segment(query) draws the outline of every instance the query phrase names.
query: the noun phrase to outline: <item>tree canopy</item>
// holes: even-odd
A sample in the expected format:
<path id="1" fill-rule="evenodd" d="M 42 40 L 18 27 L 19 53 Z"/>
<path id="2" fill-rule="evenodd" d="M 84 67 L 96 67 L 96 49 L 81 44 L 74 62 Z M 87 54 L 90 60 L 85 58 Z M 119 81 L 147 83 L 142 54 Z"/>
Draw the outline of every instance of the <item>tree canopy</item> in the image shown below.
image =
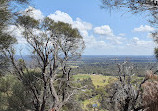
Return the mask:
<path id="1" fill-rule="evenodd" d="M 8 48 L 9 46 L 10 45 L 16 42 L 16 39 L 11 36 L 6 32 L 5 31 L 6 29 L 9 24 L 13 24 L 14 20 L 13 19 L 18 12 L 16 9 L 17 9 L 17 7 L 24 5 L 22 4 L 27 4 L 28 2 L 28 0 L 1 0 L 0 3 L 0 49 L 1 51 Z"/>
<path id="2" fill-rule="evenodd" d="M 10 35 L 7 31 L 8 26 L 14 24 L 15 24 L 16 20 L 14 19 L 16 19 L 19 12 L 19 8 L 22 7 L 23 7 L 29 3 L 29 0 L 0 0 L 0 64 L 1 68 L 0 69 L 0 73 L 4 72 L 5 70 L 8 66 L 7 59 L 5 55 L 4 55 L 7 49 L 16 42 L 16 38 Z"/>

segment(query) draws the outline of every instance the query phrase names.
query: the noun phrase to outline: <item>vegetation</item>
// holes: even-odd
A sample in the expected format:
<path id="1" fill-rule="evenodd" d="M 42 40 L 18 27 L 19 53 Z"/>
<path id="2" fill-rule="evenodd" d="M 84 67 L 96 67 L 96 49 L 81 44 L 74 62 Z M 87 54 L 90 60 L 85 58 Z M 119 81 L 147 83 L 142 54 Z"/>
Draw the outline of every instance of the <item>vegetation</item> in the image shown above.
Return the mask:
<path id="1" fill-rule="evenodd" d="M 25 14 L 19 12 L 21 6 L 25 6 L 30 2 L 27 0 L 1 0 L 0 3 L 0 74 L 0 111 L 90 111 L 94 110 L 103 111 L 157 111 L 158 105 L 158 87 L 157 65 L 155 57 L 133 57 L 129 56 L 127 57 L 121 56 L 115 57 L 113 56 L 109 57 L 105 56 L 93 57 L 82 57 L 81 55 L 85 47 L 83 39 L 78 29 L 73 28 L 70 24 L 62 22 L 56 22 L 47 16 L 41 20 L 37 20 L 33 18 L 28 14 L 26 14 L 32 10 L 25 10 Z M 149 11 L 152 17 L 150 21 L 157 28 L 157 8 L 158 2 L 147 0 L 149 1 L 133 0 L 102 0 L 103 8 L 109 8 L 111 9 L 124 7 L 128 9 L 132 12 L 137 13 L 145 11 Z M 6 31 L 9 25 L 16 25 L 17 28 L 21 28 L 22 34 L 31 50 L 30 51 L 31 55 L 27 59 L 23 57 L 16 57 L 15 53 L 16 53 L 15 49 L 12 47 L 16 40 L 11 34 Z M 152 35 L 156 43 L 158 43 L 157 37 L 158 33 L 156 30 Z M 155 47 L 155 53 L 157 59 L 158 57 L 158 49 Z M 4 73 L 7 67 L 9 69 Z"/>
<path id="2" fill-rule="evenodd" d="M 36 67 L 32 67 L 30 73 L 30 68 L 26 65 L 24 60 L 21 60 L 17 62 L 16 61 L 14 57 L 14 53 L 12 49 L 9 52 L 10 59 L 15 71 L 15 75 L 18 77 L 21 82 L 23 86 L 25 86 L 26 90 L 30 92 L 31 96 L 32 99 L 30 100 L 31 104 L 32 102 L 33 108 L 31 107 L 28 109 L 37 111 L 54 110 L 59 111 L 69 100 L 75 93 L 77 89 L 72 83 L 70 78 L 71 76 L 71 68 L 67 66 L 67 61 L 72 60 L 73 60 L 79 57 L 82 52 L 84 48 L 84 43 L 80 34 L 77 29 L 73 29 L 71 25 L 61 22 L 55 22 L 51 19 L 47 17 L 41 22 L 34 19 L 29 16 L 23 15 L 25 16 L 19 16 L 18 20 L 19 26 L 24 28 L 23 35 L 27 41 L 28 43 L 32 48 L 33 49 L 32 54 L 34 54 L 35 64 L 37 62 Z M 36 29 L 39 33 L 33 33 Z M 39 69 L 38 73 L 35 69 Z M 34 70 L 33 72 L 31 71 Z"/>
<path id="3" fill-rule="evenodd" d="M 11 25 L 16 24 L 16 20 L 17 16 L 19 14 L 19 10 L 20 6 L 21 8 L 26 6 L 27 4 L 28 6 L 29 1 L 27 0 L 1 0 L 0 3 L 0 67 L 1 65 L 0 70 L 0 74 L 1 76 L 3 72 L 4 73 L 9 64 L 8 61 L 7 56 L 6 58 L 6 53 L 7 49 L 11 46 L 16 42 L 16 38 L 12 36 L 6 31 L 9 25 Z"/>

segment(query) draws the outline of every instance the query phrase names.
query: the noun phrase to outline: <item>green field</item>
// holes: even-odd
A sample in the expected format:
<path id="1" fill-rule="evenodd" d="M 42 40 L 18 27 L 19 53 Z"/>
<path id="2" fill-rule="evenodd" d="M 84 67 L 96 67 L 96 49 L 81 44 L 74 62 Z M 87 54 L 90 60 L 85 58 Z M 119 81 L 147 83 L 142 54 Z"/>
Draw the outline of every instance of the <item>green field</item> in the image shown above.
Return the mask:
<path id="1" fill-rule="evenodd" d="M 91 78 L 93 83 L 96 87 L 99 86 L 104 86 L 108 84 L 108 83 L 114 81 L 112 80 L 116 80 L 117 79 L 113 76 L 106 76 L 100 75 L 90 74 L 92 75 L 88 74 L 78 74 L 73 76 L 75 80 L 80 79 L 81 80 Z"/>
<path id="2" fill-rule="evenodd" d="M 77 82 L 78 78 L 80 80 L 91 78 L 92 81 L 95 87 L 95 89 L 99 87 L 102 87 L 107 85 L 112 82 L 116 80 L 116 77 L 112 76 L 105 76 L 101 75 L 89 74 L 76 74 L 78 75 L 74 75 L 73 77 Z M 85 109 L 89 111 L 91 110 L 87 108 L 87 105 L 90 104 L 98 104 L 99 107 L 100 103 L 98 101 L 98 96 L 99 95 L 95 96 L 91 98 L 87 99 L 83 101 L 82 100 L 82 105 L 83 109 Z M 101 111 L 106 111 L 104 110 L 98 110 Z"/>

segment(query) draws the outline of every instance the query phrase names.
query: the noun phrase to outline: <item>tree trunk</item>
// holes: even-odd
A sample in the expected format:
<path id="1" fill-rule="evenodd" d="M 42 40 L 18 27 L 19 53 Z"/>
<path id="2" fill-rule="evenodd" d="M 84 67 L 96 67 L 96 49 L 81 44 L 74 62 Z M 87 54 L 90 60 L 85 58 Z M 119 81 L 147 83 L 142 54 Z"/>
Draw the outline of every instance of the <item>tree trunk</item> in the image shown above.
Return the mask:
<path id="1" fill-rule="evenodd" d="M 128 111 L 129 109 L 129 104 L 130 100 L 128 96 L 126 100 L 125 99 L 125 103 L 124 110 L 122 111 Z"/>

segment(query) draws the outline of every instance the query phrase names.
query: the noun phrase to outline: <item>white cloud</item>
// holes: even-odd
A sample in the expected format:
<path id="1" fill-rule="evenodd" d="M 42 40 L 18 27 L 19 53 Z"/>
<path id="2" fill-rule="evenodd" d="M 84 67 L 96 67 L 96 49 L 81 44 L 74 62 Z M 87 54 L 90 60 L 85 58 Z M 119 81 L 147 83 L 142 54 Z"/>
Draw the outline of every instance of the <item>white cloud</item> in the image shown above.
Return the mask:
<path id="1" fill-rule="evenodd" d="M 104 26 L 96 27 L 94 29 L 94 33 L 99 35 L 103 37 L 105 38 L 103 39 L 110 41 L 113 45 L 115 44 L 118 45 L 116 44 L 121 44 L 124 42 L 122 41 L 126 39 L 125 38 L 120 36 L 116 36 L 113 32 L 109 25 L 102 25 Z"/>
<path id="2" fill-rule="evenodd" d="M 122 44 L 125 39 L 125 38 L 117 36 L 110 36 L 105 38 L 107 39 L 105 40 L 109 40 L 114 44 Z"/>
<path id="3" fill-rule="evenodd" d="M 8 25 L 7 32 L 11 34 L 10 35 L 16 38 L 18 43 L 21 44 L 26 44 L 27 43 L 26 39 L 22 36 L 22 31 L 23 31 L 25 30 L 21 27 L 19 27 L 12 25 L 10 25 L 9 27 Z"/>
<path id="4" fill-rule="evenodd" d="M 57 11 L 53 14 L 48 15 L 48 17 L 55 21 L 56 22 L 61 21 L 62 22 L 71 24 L 73 28 L 77 28 L 80 32 L 82 36 L 88 36 L 88 30 L 91 30 L 92 28 L 92 24 L 91 24 L 87 22 L 82 21 L 80 18 L 76 18 L 75 22 L 70 16 L 71 15 L 66 14 L 68 13 L 62 12 L 58 10 L 59 11 Z"/>
<path id="5" fill-rule="evenodd" d="M 144 47 L 148 48 L 151 47 L 155 47 L 155 45 L 153 41 L 147 40 L 149 41 L 141 40 L 137 37 L 132 37 L 134 38 L 130 41 L 131 42 L 127 44 L 128 46 L 139 47 Z"/>
<path id="6" fill-rule="evenodd" d="M 24 31 L 23 27 L 12 25 L 11 25 L 6 28 L 8 29 L 6 29 L 9 34 L 17 39 L 17 42 L 20 44 L 27 44 L 27 42 L 22 33 Z M 36 29 L 33 29 L 33 34 L 36 35 L 40 35 L 41 31 Z"/>
<path id="7" fill-rule="evenodd" d="M 77 18 L 76 21 L 74 21 L 73 25 L 72 23 L 73 27 L 78 28 L 81 30 L 91 30 L 92 28 L 92 24 L 91 24 L 87 22 L 82 21 L 80 18 Z"/>
<path id="8" fill-rule="evenodd" d="M 80 18 L 77 18 L 76 21 L 73 22 L 72 25 L 73 28 L 77 28 L 80 32 L 82 35 L 83 36 L 88 36 L 88 31 L 92 29 L 92 24 L 82 21 Z"/>
<path id="9" fill-rule="evenodd" d="M 27 15 L 37 20 L 41 20 L 45 17 L 44 16 L 41 11 L 30 6 L 26 9 L 25 10 L 24 12 L 21 12 L 25 15 Z"/>
<path id="10" fill-rule="evenodd" d="M 153 38 L 152 33 L 148 33 L 147 36 L 149 38 Z"/>
<path id="11" fill-rule="evenodd" d="M 123 33 L 120 33 L 119 36 L 125 36 L 127 34 Z"/>
<path id="12" fill-rule="evenodd" d="M 156 46 L 156 44 L 151 40 L 143 40 L 137 37 L 133 37 L 132 39 L 128 41 L 128 42 L 124 47 L 125 52 L 129 54 L 136 55 L 153 55 L 154 53 L 154 49 Z"/>
<path id="13" fill-rule="evenodd" d="M 58 10 L 59 11 L 57 11 L 53 14 L 48 15 L 48 17 L 52 19 L 56 22 L 60 21 L 66 23 L 73 24 L 73 21 L 71 17 L 66 13 L 62 12 Z"/>
<path id="14" fill-rule="evenodd" d="M 54 13 L 47 16 L 56 22 L 60 21 L 62 22 L 71 24 L 73 28 L 77 28 L 83 37 L 84 40 L 86 44 L 87 48 L 102 48 L 106 46 L 106 43 L 104 41 L 100 41 L 96 40 L 96 38 L 92 35 L 93 36 L 89 36 L 89 32 L 87 31 L 92 30 L 92 24 L 89 23 L 81 20 L 80 18 L 76 18 L 76 20 L 73 20 L 67 13 L 63 12 L 62 12 L 58 10 Z M 19 28 L 15 26 L 12 26 L 8 27 L 8 31 L 12 34 L 10 35 L 16 36 L 17 39 L 19 44 L 27 43 L 27 41 L 23 38 L 21 33 L 23 29 L 21 28 Z M 28 15 L 38 20 L 42 20 L 44 17 L 41 11 L 33 8 L 31 7 L 28 8 L 24 11 L 26 12 L 22 12 L 26 15 Z M 37 34 L 40 32 L 36 30 L 37 31 L 33 31 Z"/>
<path id="15" fill-rule="evenodd" d="M 89 52 L 84 54 L 147 54 L 152 53 L 153 49 L 155 46 L 153 43 L 153 41 L 149 41 L 141 40 L 137 37 L 135 37 L 130 40 L 124 37 L 126 35 L 123 33 L 119 33 L 121 34 L 116 35 L 110 27 L 109 25 L 105 25 L 98 27 L 93 27 L 91 23 L 86 22 L 79 18 L 77 18 L 73 20 L 71 16 L 68 14 L 64 12 L 62 12 L 58 10 L 54 13 L 49 15 L 48 16 L 56 22 L 60 21 L 71 24 L 73 28 L 77 28 L 83 37 L 84 40 L 86 45 L 86 51 Z M 27 43 L 25 39 L 22 36 L 21 31 L 23 30 L 22 28 L 18 28 L 14 26 L 9 26 L 8 29 L 9 33 L 10 33 L 15 36 L 20 44 L 25 44 Z M 42 20 L 44 17 L 41 11 L 33 8 L 31 7 L 30 7 L 24 11 L 31 10 L 31 8 L 33 12 L 26 13 L 29 15 L 32 17 L 33 17 L 38 20 Z M 146 25 L 144 27 L 143 25 L 138 28 L 135 28 L 135 31 L 152 31 L 155 30 L 151 27 Z M 35 31 L 36 34 L 39 34 L 39 31 Z M 93 30 L 95 32 L 91 34 L 90 34 Z M 98 35 L 93 35 L 96 34 Z"/>
<path id="16" fill-rule="evenodd" d="M 96 39 L 93 35 L 90 36 L 84 37 L 84 40 L 86 44 L 87 49 L 88 48 L 93 48 L 97 49 L 95 48 L 99 49 L 98 48 L 102 49 L 108 46 L 107 45 L 105 42 L 106 41 L 99 40 L 98 42 Z"/>
<path id="17" fill-rule="evenodd" d="M 156 30 L 154 28 L 148 25 L 143 25 L 145 26 L 141 25 L 140 27 L 136 28 L 135 27 L 133 31 L 136 32 L 150 32 Z"/>
<path id="18" fill-rule="evenodd" d="M 96 27 L 94 29 L 94 33 L 101 35 L 112 36 L 113 36 L 113 33 L 109 25 L 102 25 L 104 26 Z"/>
<path id="19" fill-rule="evenodd" d="M 80 18 L 76 18 L 76 20 L 74 20 L 66 13 L 60 11 L 56 11 L 54 14 L 50 14 L 48 17 L 52 19 L 56 22 L 60 21 L 63 22 L 71 24 L 73 28 L 77 28 L 83 37 L 84 40 L 87 48 L 102 48 L 107 46 L 107 43 L 106 45 L 105 41 L 100 40 L 96 40 L 96 38 L 92 35 L 90 36 L 88 31 L 92 30 L 92 24 L 89 23 L 81 20 Z"/>

